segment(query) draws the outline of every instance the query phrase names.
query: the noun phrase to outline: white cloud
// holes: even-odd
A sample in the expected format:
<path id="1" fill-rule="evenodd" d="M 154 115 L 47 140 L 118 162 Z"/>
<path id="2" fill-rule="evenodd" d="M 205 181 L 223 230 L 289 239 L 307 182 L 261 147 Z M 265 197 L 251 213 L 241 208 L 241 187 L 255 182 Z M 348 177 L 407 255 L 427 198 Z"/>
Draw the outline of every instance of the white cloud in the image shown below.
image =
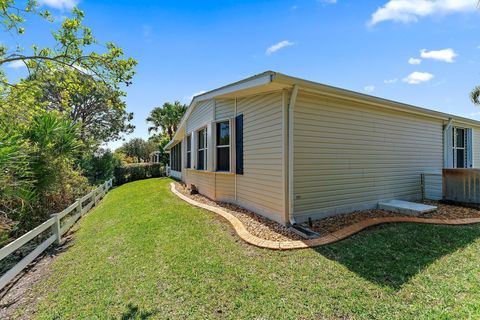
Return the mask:
<path id="1" fill-rule="evenodd" d="M 337 2 L 337 0 L 316 0 L 319 2 L 325 4 L 336 4 Z"/>
<path id="2" fill-rule="evenodd" d="M 273 45 L 268 48 L 267 49 L 265 53 L 266 55 L 270 55 L 283 48 L 294 45 L 294 43 L 287 40 L 285 40 Z"/>
<path id="3" fill-rule="evenodd" d="M 373 85 L 367 85 L 369 86 L 365 86 L 364 89 L 366 92 L 373 92 L 375 90 L 375 86 Z"/>
<path id="4" fill-rule="evenodd" d="M 408 61 L 409 64 L 416 65 L 420 64 L 422 60 L 417 58 L 410 58 Z"/>
<path id="5" fill-rule="evenodd" d="M 410 84 L 419 84 L 423 82 L 426 82 L 434 78 L 434 75 L 427 72 L 421 72 L 415 71 L 402 80 L 403 81 Z"/>
<path id="6" fill-rule="evenodd" d="M 41 5 L 45 5 L 56 9 L 65 10 L 70 10 L 77 6 L 80 1 L 78 0 L 40 0 L 39 3 Z"/>
<path id="7" fill-rule="evenodd" d="M 376 10 L 372 15 L 368 25 L 373 26 L 381 22 L 390 20 L 405 23 L 416 22 L 421 17 L 433 15 L 446 14 L 458 12 L 462 12 L 475 11 L 477 2 L 473 0 L 389 0 L 386 4 Z"/>
<path id="8" fill-rule="evenodd" d="M 446 48 L 448 49 L 444 49 L 435 51 L 429 51 L 425 49 L 420 50 L 421 56 L 422 58 L 427 59 L 431 59 L 452 63 L 454 62 L 454 58 L 458 56 L 458 54 L 454 52 L 454 50 L 450 48 Z"/>
<path id="9" fill-rule="evenodd" d="M 392 79 L 390 79 L 384 80 L 384 83 L 387 84 L 392 84 L 397 82 L 399 80 L 396 78 Z"/>
<path id="10" fill-rule="evenodd" d="M 13 69 L 18 69 L 26 67 L 25 63 L 21 60 L 16 60 L 7 64 L 7 67 Z"/>

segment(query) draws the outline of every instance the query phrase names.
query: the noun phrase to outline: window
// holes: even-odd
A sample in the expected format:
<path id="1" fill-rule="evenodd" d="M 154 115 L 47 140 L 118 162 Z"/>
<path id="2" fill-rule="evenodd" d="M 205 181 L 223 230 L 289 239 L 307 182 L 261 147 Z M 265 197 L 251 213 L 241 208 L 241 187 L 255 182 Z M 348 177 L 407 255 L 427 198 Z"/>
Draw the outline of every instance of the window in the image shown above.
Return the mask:
<path id="1" fill-rule="evenodd" d="M 216 148 L 217 154 L 217 160 L 216 164 L 217 166 L 216 171 L 230 171 L 230 126 L 229 121 L 225 121 L 216 123 L 216 138 L 217 144 Z"/>
<path id="2" fill-rule="evenodd" d="M 186 168 L 191 168 L 191 135 L 188 135 L 186 141 L 187 139 L 187 144 L 186 157 L 187 155 L 186 164 Z"/>
<path id="3" fill-rule="evenodd" d="M 171 169 L 174 171 L 176 171 L 180 172 L 181 170 L 182 165 L 181 162 L 181 142 L 180 142 L 171 149 L 170 158 Z"/>
<path id="4" fill-rule="evenodd" d="M 205 128 L 198 131 L 198 135 L 197 162 L 197 170 L 205 170 L 207 166 L 207 132 L 206 128 Z"/>
<path id="5" fill-rule="evenodd" d="M 467 153 L 470 152 L 467 147 L 467 129 L 453 127 L 453 160 L 454 168 L 468 168 L 467 164 L 468 160 L 467 157 Z"/>

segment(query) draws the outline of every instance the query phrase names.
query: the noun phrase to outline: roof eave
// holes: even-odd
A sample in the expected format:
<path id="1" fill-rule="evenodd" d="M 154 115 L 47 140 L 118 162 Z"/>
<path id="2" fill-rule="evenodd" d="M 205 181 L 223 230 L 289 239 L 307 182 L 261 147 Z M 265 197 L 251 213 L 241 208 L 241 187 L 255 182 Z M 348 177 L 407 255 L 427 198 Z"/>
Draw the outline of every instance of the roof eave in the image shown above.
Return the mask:
<path id="1" fill-rule="evenodd" d="M 210 91 L 193 97 L 193 98 L 187 110 L 181 120 L 177 131 L 171 141 L 165 146 L 165 150 L 168 150 L 172 147 L 182 139 L 185 133 L 185 129 L 186 121 L 195 107 L 199 102 L 215 98 L 216 97 L 251 88 L 271 83 L 274 77 L 275 73 L 271 71 L 267 71 L 262 73 L 242 80 Z"/>

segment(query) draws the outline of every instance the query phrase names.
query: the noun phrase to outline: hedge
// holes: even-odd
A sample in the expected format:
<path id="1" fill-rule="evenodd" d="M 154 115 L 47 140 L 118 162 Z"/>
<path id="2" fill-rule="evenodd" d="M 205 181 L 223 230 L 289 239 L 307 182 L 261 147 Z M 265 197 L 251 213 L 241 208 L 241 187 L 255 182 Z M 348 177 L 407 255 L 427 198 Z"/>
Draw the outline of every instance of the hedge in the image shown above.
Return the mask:
<path id="1" fill-rule="evenodd" d="M 134 163 L 114 168 L 114 182 L 117 186 L 125 183 L 144 179 L 157 177 L 161 177 L 165 176 L 165 168 L 161 164 L 157 163 Z"/>

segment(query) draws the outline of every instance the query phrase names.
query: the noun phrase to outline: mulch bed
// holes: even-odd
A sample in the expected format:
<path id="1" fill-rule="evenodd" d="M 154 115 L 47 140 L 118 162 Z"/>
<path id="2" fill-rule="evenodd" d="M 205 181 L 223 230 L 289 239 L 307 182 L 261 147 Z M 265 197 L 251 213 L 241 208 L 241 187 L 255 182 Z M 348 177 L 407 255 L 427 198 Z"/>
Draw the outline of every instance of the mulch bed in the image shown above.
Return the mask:
<path id="1" fill-rule="evenodd" d="M 325 218 L 313 221 L 312 229 L 323 234 L 332 233 L 353 224 L 369 218 L 392 217 L 413 217 L 411 215 L 396 213 L 383 210 L 364 210 Z M 433 212 L 419 215 L 416 217 L 423 218 L 457 219 L 472 218 L 480 218 L 480 210 L 473 208 L 468 208 L 456 205 L 445 204 L 437 201 L 424 201 L 423 203 L 434 206 L 437 206 L 437 210 Z"/>
<path id="2" fill-rule="evenodd" d="M 276 222 L 236 205 L 215 201 L 208 198 L 200 194 L 190 195 L 185 185 L 176 181 L 176 188 L 178 191 L 192 199 L 201 203 L 221 208 L 238 218 L 244 225 L 247 230 L 253 235 L 263 239 L 275 241 L 280 241 L 303 240 L 300 236 L 294 233 L 284 226 Z"/>
<path id="3" fill-rule="evenodd" d="M 186 187 L 183 183 L 176 182 L 176 189 L 183 194 L 198 202 L 209 205 L 222 208 L 236 217 L 242 222 L 247 230 L 253 235 L 263 239 L 275 241 L 281 241 L 302 240 L 303 238 L 289 230 L 290 229 L 276 222 L 236 205 L 215 201 L 199 194 L 194 195 L 190 195 Z M 374 209 L 372 210 L 365 210 L 323 218 L 312 222 L 312 227 L 305 223 L 303 225 L 319 233 L 323 236 L 334 232 L 356 223 L 370 218 L 393 217 L 411 217 L 411 215 L 402 214 L 383 210 Z M 480 209 L 469 208 L 456 205 L 446 204 L 435 201 L 424 201 L 425 204 L 436 206 L 438 208 L 435 212 L 419 215 L 420 218 L 460 219 L 469 218 L 480 218 Z"/>

